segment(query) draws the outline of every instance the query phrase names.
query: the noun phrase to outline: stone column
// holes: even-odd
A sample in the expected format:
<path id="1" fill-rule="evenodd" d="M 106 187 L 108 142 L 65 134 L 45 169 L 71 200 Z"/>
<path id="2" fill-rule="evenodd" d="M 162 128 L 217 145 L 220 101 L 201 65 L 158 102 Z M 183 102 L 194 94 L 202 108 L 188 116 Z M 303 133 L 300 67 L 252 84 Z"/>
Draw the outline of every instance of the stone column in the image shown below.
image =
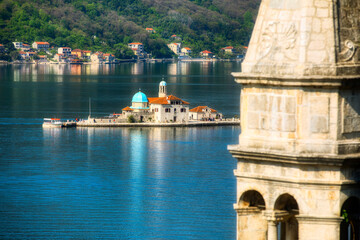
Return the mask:
<path id="1" fill-rule="evenodd" d="M 296 218 L 299 224 L 299 240 L 318 240 L 321 235 L 321 239 L 332 240 L 338 240 L 340 235 L 340 224 L 343 218 L 337 217 L 324 217 L 304 216 L 297 216 Z"/>
<path id="2" fill-rule="evenodd" d="M 237 204 L 233 205 L 237 213 L 237 239 L 240 240 L 244 239 L 261 240 L 266 240 L 266 221 L 261 213 L 262 212 L 259 208 L 255 207 L 253 207 L 239 208 Z"/>
<path id="3" fill-rule="evenodd" d="M 277 224 L 276 222 L 272 220 L 268 220 L 268 229 L 267 240 L 277 240 Z"/>

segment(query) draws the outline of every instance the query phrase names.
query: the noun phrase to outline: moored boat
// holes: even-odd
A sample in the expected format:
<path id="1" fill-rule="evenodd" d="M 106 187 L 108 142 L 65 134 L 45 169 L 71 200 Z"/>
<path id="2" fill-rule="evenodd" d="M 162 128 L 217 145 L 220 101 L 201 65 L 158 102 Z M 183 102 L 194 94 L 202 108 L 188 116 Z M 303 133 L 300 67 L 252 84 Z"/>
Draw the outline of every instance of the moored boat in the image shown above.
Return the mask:
<path id="1" fill-rule="evenodd" d="M 44 118 L 44 121 L 42 126 L 44 127 L 42 128 L 61 128 L 63 124 L 61 121 L 61 119 L 57 118 Z"/>

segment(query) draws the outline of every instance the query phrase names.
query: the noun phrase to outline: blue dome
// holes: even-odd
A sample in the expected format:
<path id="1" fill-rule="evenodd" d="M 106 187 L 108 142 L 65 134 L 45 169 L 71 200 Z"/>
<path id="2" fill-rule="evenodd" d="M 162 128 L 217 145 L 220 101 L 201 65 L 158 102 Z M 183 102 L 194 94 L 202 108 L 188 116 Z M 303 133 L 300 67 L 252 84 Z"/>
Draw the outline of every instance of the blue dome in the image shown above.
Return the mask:
<path id="1" fill-rule="evenodd" d="M 132 99 L 132 103 L 133 102 L 141 103 L 148 102 L 147 96 L 143 93 L 140 91 L 134 95 Z"/>
<path id="2" fill-rule="evenodd" d="M 160 84 L 160 86 L 166 86 L 168 84 L 164 81 L 161 81 Z"/>

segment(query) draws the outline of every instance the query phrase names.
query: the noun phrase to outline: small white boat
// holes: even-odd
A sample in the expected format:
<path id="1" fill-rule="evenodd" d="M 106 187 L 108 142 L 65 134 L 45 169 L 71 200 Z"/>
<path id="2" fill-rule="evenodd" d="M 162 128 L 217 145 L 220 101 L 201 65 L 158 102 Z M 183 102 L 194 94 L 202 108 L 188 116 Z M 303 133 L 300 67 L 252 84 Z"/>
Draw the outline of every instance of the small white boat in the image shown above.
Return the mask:
<path id="1" fill-rule="evenodd" d="M 57 118 L 44 118 L 44 121 L 42 126 L 44 127 L 42 128 L 61 128 L 63 126 L 63 122 L 62 124 L 61 119 Z"/>

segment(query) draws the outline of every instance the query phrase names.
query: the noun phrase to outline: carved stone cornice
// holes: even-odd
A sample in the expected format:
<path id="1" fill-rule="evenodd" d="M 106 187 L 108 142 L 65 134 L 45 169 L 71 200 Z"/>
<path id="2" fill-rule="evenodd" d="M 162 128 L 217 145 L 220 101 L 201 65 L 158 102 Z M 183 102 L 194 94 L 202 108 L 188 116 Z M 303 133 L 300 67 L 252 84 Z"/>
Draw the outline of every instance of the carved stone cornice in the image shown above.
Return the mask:
<path id="1" fill-rule="evenodd" d="M 360 81 L 360 75 L 345 75 L 337 76 L 339 75 L 321 76 L 322 75 L 316 76 L 288 75 L 289 76 L 258 74 L 237 72 L 232 74 L 235 78 L 236 82 L 243 85 L 261 85 L 281 87 L 313 87 L 332 88 L 336 88 L 354 86 L 360 86 L 359 79 Z M 360 65 L 359 67 L 358 67 L 360 72 Z"/>

